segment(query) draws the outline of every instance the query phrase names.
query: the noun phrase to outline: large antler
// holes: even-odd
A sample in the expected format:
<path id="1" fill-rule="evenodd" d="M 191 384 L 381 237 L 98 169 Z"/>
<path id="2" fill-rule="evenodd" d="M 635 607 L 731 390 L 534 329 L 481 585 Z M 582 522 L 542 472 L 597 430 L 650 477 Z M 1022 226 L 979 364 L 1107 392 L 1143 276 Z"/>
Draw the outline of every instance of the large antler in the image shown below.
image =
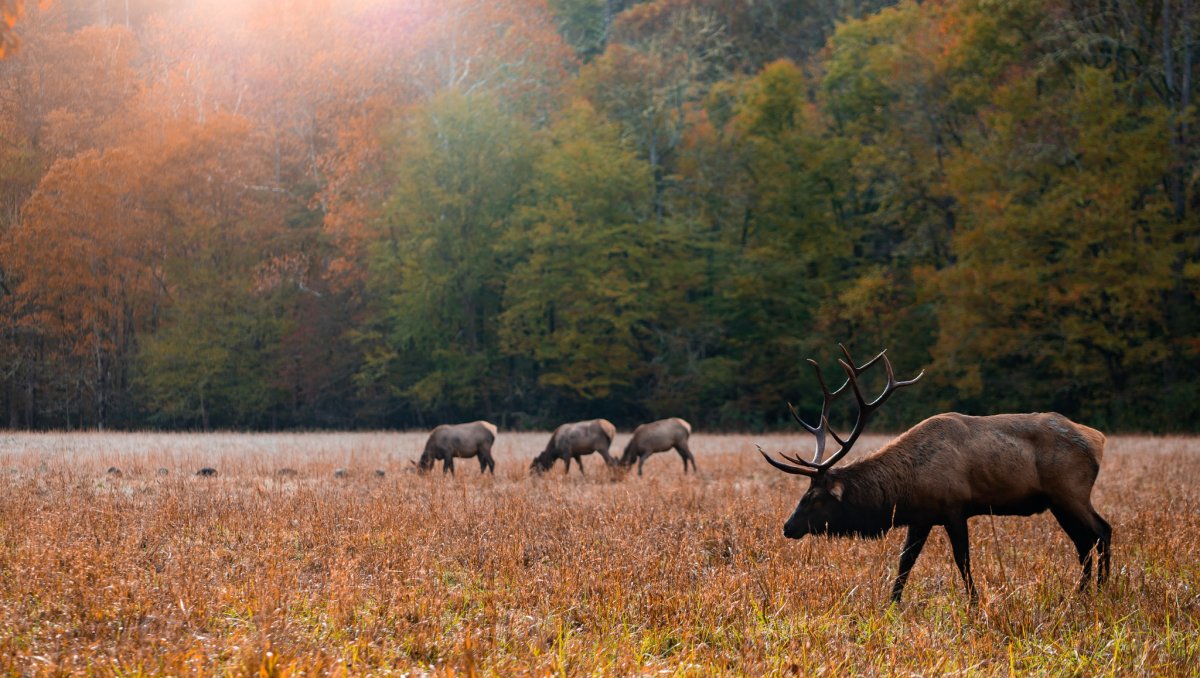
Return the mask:
<path id="1" fill-rule="evenodd" d="M 923 371 L 911 380 L 897 381 L 885 350 L 861 366 L 856 366 L 850 354 L 843 344 L 838 344 L 846 360 L 837 360 L 848 378 L 837 390 L 829 391 L 818 364 L 812 359 L 807 360 L 813 366 L 823 393 L 823 401 L 820 423 L 813 427 L 801 419 L 793 406 L 788 404 L 789 411 L 797 422 L 816 437 L 814 456 L 811 462 L 801 458 L 780 453 L 783 458 L 795 465 L 781 463 L 759 450 L 771 465 L 787 473 L 814 476 L 825 472 L 849 452 L 863 431 L 870 416 L 881 407 L 896 389 L 913 384 L 923 375 Z M 836 432 L 831 430 L 828 418 L 832 403 L 849 386 L 857 400 L 858 414 L 852 432 L 843 440 Z M 880 359 L 883 360 L 887 376 L 887 383 L 882 393 L 869 403 L 864 400 L 856 378 Z M 840 447 L 828 460 L 822 461 L 828 435 L 832 435 Z"/>

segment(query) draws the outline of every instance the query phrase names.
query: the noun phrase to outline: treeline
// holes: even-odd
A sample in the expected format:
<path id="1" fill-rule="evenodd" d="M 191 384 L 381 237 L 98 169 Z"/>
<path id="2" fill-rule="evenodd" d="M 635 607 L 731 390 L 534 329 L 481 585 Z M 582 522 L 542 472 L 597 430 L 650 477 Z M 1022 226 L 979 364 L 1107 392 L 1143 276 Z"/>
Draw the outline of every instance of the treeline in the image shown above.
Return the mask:
<path id="1" fill-rule="evenodd" d="M 822 0 L 401 0 L 59 0 L 28 4 L 16 31 L 20 47 L 0 63 L 0 420 L 11 428 L 413 427 L 483 416 L 505 427 L 546 427 L 575 417 L 604 416 L 623 426 L 654 416 L 683 416 L 703 430 L 783 426 L 787 400 L 808 407 L 819 392 L 805 357 L 817 357 L 832 382 L 839 341 L 864 359 L 885 346 L 902 377 L 926 369 L 922 384 L 889 404 L 881 426 L 901 427 L 931 413 L 1055 410 L 1108 430 L 1196 430 L 1200 423 L 1200 164 L 1194 91 L 1200 18 L 1191 0 L 927 0 L 923 3 Z"/>

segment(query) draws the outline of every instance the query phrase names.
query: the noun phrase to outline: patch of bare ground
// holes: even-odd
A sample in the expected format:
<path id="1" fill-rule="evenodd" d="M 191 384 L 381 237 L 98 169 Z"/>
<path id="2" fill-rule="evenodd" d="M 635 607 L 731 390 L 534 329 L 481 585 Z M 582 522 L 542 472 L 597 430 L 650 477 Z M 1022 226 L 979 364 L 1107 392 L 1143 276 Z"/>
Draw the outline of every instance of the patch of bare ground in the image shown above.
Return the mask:
<path id="1" fill-rule="evenodd" d="M 904 533 L 897 531 L 880 541 L 785 540 L 780 530 L 807 482 L 775 472 L 753 449 L 808 449 L 811 441 L 797 436 L 696 434 L 692 439 L 700 473 L 685 476 L 674 452 L 652 456 L 643 476 L 612 477 L 594 454 L 584 460 L 589 473 L 563 476 L 561 464 L 541 478 L 528 477 L 528 465 L 548 435 L 501 433 L 495 446 L 496 476 L 482 477 L 474 460 L 459 461 L 457 477 L 406 473 L 426 434 L 262 435 L 0 434 L 0 668 L 15 673 L 212 674 L 291 673 L 666 674 L 1189 674 L 1200 662 L 1200 438 L 1111 437 L 1093 501 L 1114 527 L 1113 578 L 1097 595 L 1074 594 L 1078 568 L 1066 537 L 1049 516 L 972 519 L 973 562 L 983 601 L 977 611 L 969 609 L 943 533 L 937 531 L 913 572 L 901 607 L 888 607 L 888 592 Z M 885 440 L 877 436 L 859 445 L 865 453 Z M 194 475 L 202 466 L 217 469 L 215 478 Z"/>

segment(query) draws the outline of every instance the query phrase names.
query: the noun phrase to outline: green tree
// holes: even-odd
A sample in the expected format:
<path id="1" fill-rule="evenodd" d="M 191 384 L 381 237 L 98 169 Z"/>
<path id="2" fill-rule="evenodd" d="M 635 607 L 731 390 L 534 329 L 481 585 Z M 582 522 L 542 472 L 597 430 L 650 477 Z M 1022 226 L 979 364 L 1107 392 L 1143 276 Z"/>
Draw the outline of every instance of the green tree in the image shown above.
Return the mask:
<path id="1" fill-rule="evenodd" d="M 709 99 L 705 117 L 690 137 L 681 164 L 681 176 L 692 193 L 685 202 L 693 207 L 688 217 L 705 225 L 695 236 L 708 244 L 702 273 L 708 293 L 700 302 L 705 320 L 718 330 L 715 343 L 705 346 L 683 371 L 687 376 L 674 386 L 716 413 L 721 426 L 760 425 L 787 415 L 781 404 L 809 384 L 804 358 L 825 342 L 822 306 L 854 277 L 855 223 L 843 215 L 851 146 L 829 133 L 826 123 L 808 95 L 813 86 L 795 63 L 780 60 L 767 66 L 756 77 L 718 89 Z M 836 317 L 845 318 L 844 309 L 837 309 Z"/>
<path id="2" fill-rule="evenodd" d="M 585 102 L 578 101 L 547 131 L 548 147 L 536 162 L 525 205 L 517 211 L 508 245 L 515 264 L 507 280 L 500 330 L 504 351 L 515 358 L 529 357 L 539 386 L 570 401 L 589 401 L 621 393 L 626 399 L 633 395 L 630 388 L 646 370 L 639 332 L 649 319 L 657 317 L 656 298 L 667 296 L 650 285 L 665 263 L 655 255 L 663 254 L 648 223 L 652 218 L 650 167 L 621 141 L 618 127 L 606 121 Z"/>
<path id="3" fill-rule="evenodd" d="M 368 291 L 374 301 L 361 337 L 367 356 L 358 378 L 363 389 L 383 389 L 394 410 L 412 406 L 411 413 L 436 412 L 447 415 L 491 412 L 507 388 L 507 374 L 499 370 L 497 324 L 506 272 L 497 250 L 518 198 L 530 175 L 535 147 L 524 122 L 504 112 L 489 95 L 468 95 L 448 90 L 406 120 L 395 141 L 395 192 L 389 200 L 371 249 Z"/>
<path id="4" fill-rule="evenodd" d="M 162 329 L 142 342 L 134 381 L 141 404 L 150 414 L 150 420 L 159 425 L 197 427 L 206 430 L 215 427 L 267 426 L 284 397 L 276 382 L 281 359 L 277 349 L 288 322 L 278 299 L 260 297 L 247 288 L 247 280 L 230 280 L 227 270 L 193 267 L 183 275 L 188 279 L 174 291 L 180 300 L 164 314 Z"/>

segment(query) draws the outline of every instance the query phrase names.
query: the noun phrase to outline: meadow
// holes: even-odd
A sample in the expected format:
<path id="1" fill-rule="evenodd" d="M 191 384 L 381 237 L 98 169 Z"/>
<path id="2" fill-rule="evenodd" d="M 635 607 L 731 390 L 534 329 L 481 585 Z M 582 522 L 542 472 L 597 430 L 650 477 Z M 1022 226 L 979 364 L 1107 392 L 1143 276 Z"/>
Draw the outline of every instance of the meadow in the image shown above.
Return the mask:
<path id="1" fill-rule="evenodd" d="M 972 519 L 971 538 L 981 605 L 969 608 L 943 532 L 937 530 L 917 564 L 899 607 L 887 603 L 904 531 L 877 541 L 782 538 L 781 528 L 807 483 L 769 468 L 753 448 L 809 450 L 809 438 L 778 435 L 693 435 L 699 475 L 684 475 L 674 452 L 652 456 L 642 477 L 610 474 L 595 454 L 584 461 L 588 474 L 528 476 L 528 461 L 543 447 L 547 434 L 501 432 L 494 449 L 497 475 L 482 478 L 473 459 L 461 461 L 454 477 L 405 473 L 419 453 L 425 433 L 297 434 L 0 434 L 0 670 L 14 674 L 209 675 L 435 674 L 440 675 L 713 675 L 1110 674 L 1195 675 L 1200 665 L 1200 437 L 1111 436 L 1093 502 L 1114 527 L 1113 577 L 1098 594 L 1076 595 L 1078 568 L 1072 547 L 1051 517 Z M 865 437 L 856 454 L 877 448 L 888 436 Z M 219 469 L 215 479 L 192 475 L 202 465 Z M 284 466 L 296 469 L 294 478 L 276 475 Z"/>

